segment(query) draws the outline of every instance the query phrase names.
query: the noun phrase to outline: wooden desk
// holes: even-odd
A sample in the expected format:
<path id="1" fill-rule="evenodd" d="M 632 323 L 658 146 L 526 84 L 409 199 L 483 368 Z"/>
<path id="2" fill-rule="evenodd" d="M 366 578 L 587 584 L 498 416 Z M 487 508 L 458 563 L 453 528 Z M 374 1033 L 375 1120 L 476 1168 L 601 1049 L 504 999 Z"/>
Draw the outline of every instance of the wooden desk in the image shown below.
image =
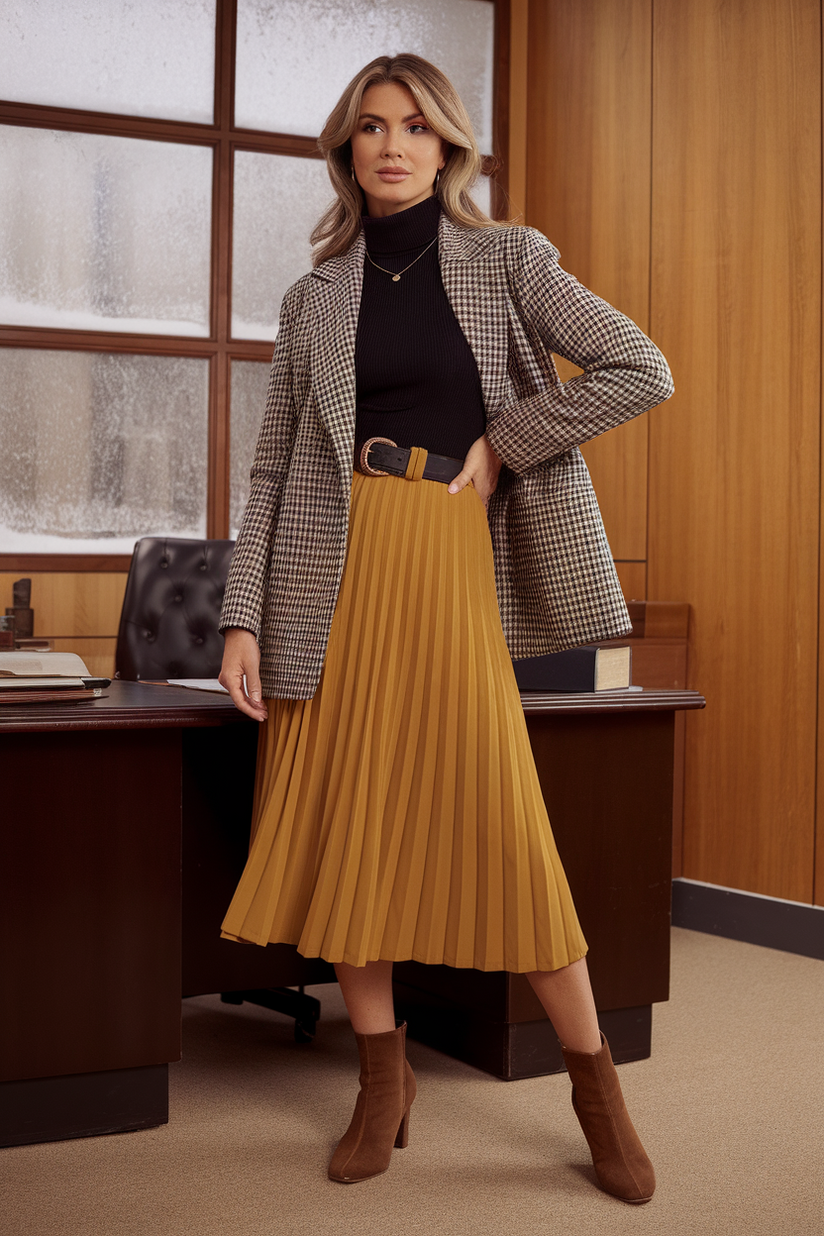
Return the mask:
<path id="1" fill-rule="evenodd" d="M 703 697 L 691 691 L 648 690 L 578 695 L 522 694 L 533 751 L 554 834 L 589 947 L 588 964 L 601 1026 L 617 1062 L 650 1056 L 652 1004 L 668 999 L 669 981 L 674 732 L 677 711 L 704 707 Z M 524 976 L 467 971 L 405 963 L 395 967 L 397 1007 L 409 1022 L 410 1035 L 507 1080 L 564 1070 L 558 1039 Z"/>
<path id="2" fill-rule="evenodd" d="M 0 1146 L 152 1126 L 167 1121 L 167 1066 L 180 1056 L 180 994 L 328 981 L 332 969 L 281 945 L 262 949 L 219 940 L 218 926 L 246 856 L 257 727 L 220 696 L 139 683 L 114 682 L 105 697 L 90 704 L 25 707 L 0 712 L 0 776 L 4 790 L 0 859 L 0 980 L 6 1005 L 0 1023 Z M 609 697 L 523 697 L 533 746 L 553 825 L 589 942 L 594 987 L 618 1058 L 631 1058 L 648 1052 L 650 1005 L 667 997 L 673 710 L 703 706 L 701 697 L 691 692 L 647 692 Z M 415 1035 L 503 1077 L 552 1071 L 554 1036 L 523 977 L 402 964 L 397 967 L 399 998 Z"/>
<path id="3" fill-rule="evenodd" d="M 102 698 L 90 703 L 4 707 L 0 713 L 0 779 L 4 821 L 0 841 L 0 985 L 5 1003 L 0 1024 L 0 1146 L 153 1126 L 168 1120 L 168 1063 L 180 1059 L 181 995 L 318 982 L 335 976 L 327 963 L 305 960 L 287 946 L 245 947 L 219 939 L 219 925 L 246 857 L 258 728 L 222 696 L 142 683 L 114 682 Z"/>

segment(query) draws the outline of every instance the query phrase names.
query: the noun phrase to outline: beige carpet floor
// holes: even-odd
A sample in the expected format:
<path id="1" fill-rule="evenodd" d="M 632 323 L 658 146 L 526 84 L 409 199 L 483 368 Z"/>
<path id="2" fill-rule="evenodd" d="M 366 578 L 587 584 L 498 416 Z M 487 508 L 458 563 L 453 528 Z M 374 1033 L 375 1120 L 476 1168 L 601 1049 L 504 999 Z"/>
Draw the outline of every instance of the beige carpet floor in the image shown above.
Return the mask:
<path id="1" fill-rule="evenodd" d="M 215 996 L 185 1002 L 183 1062 L 171 1068 L 171 1123 L 157 1130 L 0 1151 L 0 1227 L 7 1236 L 397 1236 L 438 1233 L 448 1236 L 545 1233 L 560 1236 L 785 1236 L 824 1236 L 824 964 L 809 959 L 677 929 L 673 933 L 672 1000 L 654 1009 L 653 1059 L 620 1067 L 620 1074 L 631 1111 L 657 1169 L 659 1190 L 648 1206 L 629 1207 L 599 1192 L 570 1104 L 566 1075 L 505 1084 L 412 1041 L 409 1054 L 420 1083 L 407 1150 L 395 1152 L 388 1174 L 354 1186 L 335 1185 L 324 1176 L 327 1157 L 348 1122 L 356 1090 L 356 1052 L 337 987 L 317 988 L 324 1010 L 316 1043 L 302 1048 L 293 1042 L 291 1022 L 262 1010 L 222 1006 Z"/>

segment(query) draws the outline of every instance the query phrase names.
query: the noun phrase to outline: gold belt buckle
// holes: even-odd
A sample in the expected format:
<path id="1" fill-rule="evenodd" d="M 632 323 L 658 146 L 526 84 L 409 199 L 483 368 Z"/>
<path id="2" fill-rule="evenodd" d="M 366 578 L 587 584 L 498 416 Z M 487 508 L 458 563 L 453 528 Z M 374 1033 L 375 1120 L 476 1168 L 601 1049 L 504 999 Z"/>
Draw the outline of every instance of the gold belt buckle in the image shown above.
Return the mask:
<path id="1" fill-rule="evenodd" d="M 362 472 L 367 475 L 374 476 L 385 476 L 390 474 L 385 471 L 376 469 L 370 466 L 367 461 L 368 452 L 372 445 L 378 443 L 388 445 L 392 447 L 397 447 L 397 443 L 389 439 L 375 436 L 369 439 L 362 445 L 359 458 L 360 466 Z"/>

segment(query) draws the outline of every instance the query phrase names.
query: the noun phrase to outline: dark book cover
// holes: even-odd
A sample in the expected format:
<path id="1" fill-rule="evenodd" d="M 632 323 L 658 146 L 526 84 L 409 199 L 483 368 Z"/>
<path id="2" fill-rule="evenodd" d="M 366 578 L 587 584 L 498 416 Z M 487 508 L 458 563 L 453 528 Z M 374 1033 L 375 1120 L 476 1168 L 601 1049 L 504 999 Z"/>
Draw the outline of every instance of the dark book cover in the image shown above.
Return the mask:
<path id="1" fill-rule="evenodd" d="M 627 688 L 631 682 L 631 650 L 630 646 L 602 648 L 595 646 L 587 646 L 538 657 L 513 661 L 518 688 L 522 691 L 588 692 L 602 690 Z"/>

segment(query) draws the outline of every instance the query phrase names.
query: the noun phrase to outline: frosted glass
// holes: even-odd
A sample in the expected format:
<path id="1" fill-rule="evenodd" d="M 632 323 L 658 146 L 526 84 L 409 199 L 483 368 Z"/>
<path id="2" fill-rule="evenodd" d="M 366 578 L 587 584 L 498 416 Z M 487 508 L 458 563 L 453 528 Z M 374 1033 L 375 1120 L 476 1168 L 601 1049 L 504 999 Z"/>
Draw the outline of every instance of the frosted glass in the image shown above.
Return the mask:
<path id="1" fill-rule="evenodd" d="M 491 189 L 489 177 L 479 176 L 471 191 L 471 195 L 479 207 L 491 218 Z"/>
<path id="2" fill-rule="evenodd" d="M 47 105 L 207 123 L 213 122 L 215 30 L 215 0 L 101 0 L 27 0 L 26 4 L 7 1 L 0 6 L 0 91 L 4 99 Z"/>
<path id="3" fill-rule="evenodd" d="M 413 52 L 433 62 L 447 74 L 466 104 L 482 152 L 492 151 L 492 116 L 494 4 L 480 0 L 407 0 L 403 3 L 387 3 L 382 0 L 238 0 L 235 124 L 242 127 L 308 135 L 319 135 L 326 118 L 351 77 L 376 56 Z"/>
<path id="4" fill-rule="evenodd" d="M 270 366 L 266 363 L 259 362 L 233 361 L 231 367 L 230 473 L 230 536 L 234 538 L 238 532 L 249 493 L 249 475 L 265 404 Z"/>
<path id="5" fill-rule="evenodd" d="M 232 334 L 236 338 L 274 340 L 280 303 L 288 287 L 311 268 L 310 231 L 334 195 L 324 161 L 315 159 L 239 151 L 235 154 L 234 177 L 232 311 Z"/>
<path id="6" fill-rule="evenodd" d="M 210 147 L 0 125 L 0 284 L 0 322 L 31 326 L 207 336 L 209 332 L 212 167 L 213 157 Z"/>
<path id="7" fill-rule="evenodd" d="M 145 535 L 205 536 L 208 418 L 208 361 L 195 358 L 0 348 L 0 547 L 5 552 L 130 552 L 136 539 Z"/>

